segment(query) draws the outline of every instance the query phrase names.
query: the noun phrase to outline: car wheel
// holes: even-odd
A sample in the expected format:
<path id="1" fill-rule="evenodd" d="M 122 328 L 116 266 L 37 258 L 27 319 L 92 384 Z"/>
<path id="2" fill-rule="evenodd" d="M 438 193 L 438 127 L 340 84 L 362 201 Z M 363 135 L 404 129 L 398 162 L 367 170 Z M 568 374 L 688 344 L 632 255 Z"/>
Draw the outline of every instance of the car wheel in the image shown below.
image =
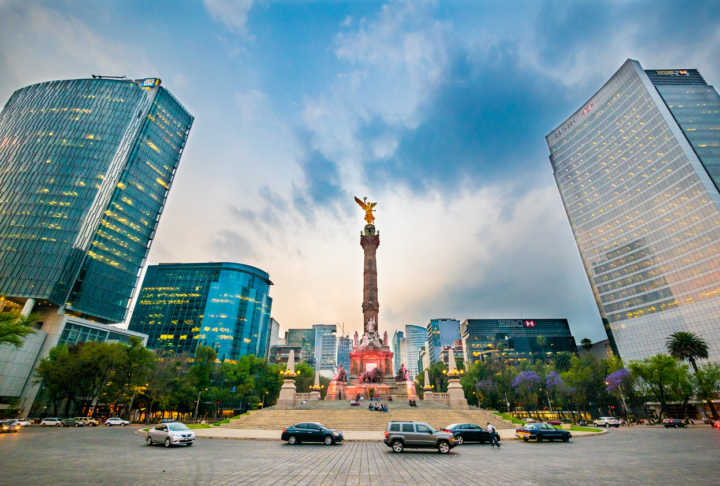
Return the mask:
<path id="1" fill-rule="evenodd" d="M 169 438 L 166 438 L 164 442 L 164 444 L 165 448 L 169 448 L 171 446 L 171 442 Z"/>
<path id="2" fill-rule="evenodd" d="M 297 439 L 294 435 L 290 435 L 292 436 L 289 436 L 287 441 L 289 445 L 293 445 L 297 444 Z"/>
<path id="3" fill-rule="evenodd" d="M 525 442 L 528 442 L 528 438 L 523 438 L 524 443 Z"/>
<path id="4" fill-rule="evenodd" d="M 458 445 L 462 445 L 464 443 L 464 439 L 462 435 L 458 435 L 455 437 L 457 444 Z"/>
<path id="5" fill-rule="evenodd" d="M 75 424 L 75 426 L 76 428 L 80 426 L 79 424 Z"/>
<path id="6" fill-rule="evenodd" d="M 570 438 L 567 436 L 563 438 L 564 443 L 565 442 L 569 442 Z"/>
<path id="7" fill-rule="evenodd" d="M 334 442 L 331 436 L 327 435 L 329 436 L 325 436 L 323 441 L 324 445 L 329 446 L 333 444 Z"/>
<path id="8" fill-rule="evenodd" d="M 392 443 L 392 448 L 393 452 L 398 453 L 402 453 L 404 449 L 404 446 L 402 442 L 398 440 L 397 440 Z"/>
<path id="9" fill-rule="evenodd" d="M 536 439 L 538 443 L 542 442 L 543 440 L 543 439 L 541 436 L 537 436 L 537 439 Z"/>
<path id="10" fill-rule="evenodd" d="M 146 445 L 148 446 L 152 446 L 153 444 L 152 438 L 149 435 L 146 439 Z"/>
<path id="11" fill-rule="evenodd" d="M 443 440 L 439 442 L 438 446 L 438 450 L 441 454 L 445 454 L 449 453 L 450 449 L 450 446 L 448 442 Z"/>
<path id="12" fill-rule="evenodd" d="M 192 447 L 194 443 L 195 442 L 188 442 L 187 445 L 188 447 Z"/>

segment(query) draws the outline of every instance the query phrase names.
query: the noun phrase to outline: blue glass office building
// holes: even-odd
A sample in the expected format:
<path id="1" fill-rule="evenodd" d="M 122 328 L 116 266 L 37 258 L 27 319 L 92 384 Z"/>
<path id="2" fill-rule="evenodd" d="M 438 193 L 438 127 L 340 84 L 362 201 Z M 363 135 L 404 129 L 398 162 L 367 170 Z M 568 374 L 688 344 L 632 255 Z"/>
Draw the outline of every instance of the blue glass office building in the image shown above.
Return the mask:
<path id="1" fill-rule="evenodd" d="M 426 328 L 421 326 L 413 325 L 405 325 L 405 332 L 406 348 L 407 360 L 406 367 L 412 377 L 416 376 L 420 370 L 418 366 L 420 349 L 424 347 L 426 342 Z"/>
<path id="2" fill-rule="evenodd" d="M 666 351 L 665 341 L 675 331 L 692 331 L 708 341 L 710 361 L 720 361 L 720 172 L 720 96 L 695 69 L 644 70 L 637 61 L 627 60 L 602 88 L 575 113 L 547 136 L 552 168 L 587 274 L 613 349 L 625 360 L 642 359 Z"/>
<path id="3" fill-rule="evenodd" d="M 149 335 L 147 347 L 181 353 L 194 353 L 199 344 L 212 347 L 217 351 L 219 360 L 236 360 L 241 356 L 250 354 L 261 357 L 267 357 L 270 334 L 270 317 L 272 302 L 269 292 L 271 282 L 266 272 L 252 266 L 234 263 L 190 263 L 186 264 L 162 264 L 149 266 L 128 329 Z"/>
<path id="4" fill-rule="evenodd" d="M 440 354 L 442 347 L 452 345 L 461 339 L 460 332 L 460 322 L 455 319 L 438 318 L 440 319 L 431 319 L 426 328 L 426 338 L 428 345 L 429 356 L 430 364 L 434 363 L 440 359 Z"/>
<path id="5" fill-rule="evenodd" d="M 194 119 L 157 79 L 130 80 L 95 78 L 53 81 L 29 86 L 15 91 L 0 114 L 0 294 L 14 300 L 34 299 L 38 302 L 59 306 L 103 322 L 122 321 L 148 251 Z"/>

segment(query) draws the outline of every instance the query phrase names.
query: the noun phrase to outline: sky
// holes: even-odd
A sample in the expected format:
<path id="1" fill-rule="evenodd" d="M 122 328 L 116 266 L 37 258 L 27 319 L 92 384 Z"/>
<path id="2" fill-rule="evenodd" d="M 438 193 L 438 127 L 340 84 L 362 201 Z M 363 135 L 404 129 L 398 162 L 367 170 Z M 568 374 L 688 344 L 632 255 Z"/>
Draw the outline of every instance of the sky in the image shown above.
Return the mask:
<path id="1" fill-rule="evenodd" d="M 233 261 L 257 266 L 271 274 L 274 316 L 284 329 L 327 323 L 342 324 L 347 335 L 362 328 L 362 251 L 359 241 L 364 212 L 352 201 L 355 195 L 377 201 L 379 324 L 388 334 L 409 324 L 425 325 L 431 318 L 567 318 L 577 341 L 606 339 L 599 314 L 553 178 L 544 137 L 583 104 L 630 57 L 647 68 L 698 68 L 710 85 L 720 83 L 720 10 L 715 2 L 629 1 L 578 2 L 370 1 L 297 1 L 243 0 L 165 1 L 105 0 L 101 2 L 0 0 L 0 103 L 4 104 L 14 90 L 32 83 L 100 74 L 158 78 L 196 118 L 148 259 L 149 263 L 170 262 Z"/>

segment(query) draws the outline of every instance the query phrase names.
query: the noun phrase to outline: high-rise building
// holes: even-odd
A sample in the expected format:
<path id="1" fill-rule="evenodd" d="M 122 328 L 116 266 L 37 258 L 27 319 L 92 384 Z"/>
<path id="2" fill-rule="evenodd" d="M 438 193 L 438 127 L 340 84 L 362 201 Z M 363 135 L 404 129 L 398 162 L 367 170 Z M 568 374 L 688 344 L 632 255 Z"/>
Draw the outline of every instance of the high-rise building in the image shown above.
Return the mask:
<path id="1" fill-rule="evenodd" d="M 123 320 L 162 211 L 194 118 L 155 78 L 139 80 L 97 78 L 55 81 L 32 85 L 15 91 L 0 114 L 0 294 L 12 300 L 56 306 L 104 322 L 118 322 Z"/>
<path id="2" fill-rule="evenodd" d="M 303 351 L 301 346 L 290 346 L 282 344 L 270 346 L 268 361 L 271 363 L 287 363 L 289 358 L 290 351 L 293 351 L 295 363 L 303 360 Z"/>
<path id="3" fill-rule="evenodd" d="M 407 351 L 406 342 L 403 331 L 396 330 L 393 334 L 392 340 L 393 362 L 394 371 L 397 373 L 401 365 L 406 363 L 407 359 Z"/>
<path id="4" fill-rule="evenodd" d="M 149 266 L 128 329 L 148 334 L 148 348 L 178 352 L 194 353 L 198 344 L 212 347 L 217 351 L 219 360 L 236 360 L 241 356 L 251 354 L 261 357 L 266 356 L 270 334 L 270 316 L 272 304 L 269 288 L 272 284 L 267 273 L 252 266 L 234 263 L 182 263 L 178 264 L 162 264 Z"/>
<path id="5" fill-rule="evenodd" d="M 426 342 L 426 328 L 421 326 L 413 325 L 406 325 L 405 330 L 406 352 L 407 356 L 406 367 L 407 368 L 411 378 L 413 378 L 421 371 L 418 367 L 420 349 L 423 348 Z"/>
<path id="6" fill-rule="evenodd" d="M 443 346 L 451 345 L 456 341 L 461 339 L 460 334 L 460 323 L 457 319 L 439 318 L 437 319 L 431 319 L 426 328 L 426 340 L 428 344 L 428 349 L 430 364 L 434 363 L 439 360 L 440 352 Z"/>
<path id="7" fill-rule="evenodd" d="M 333 324 L 316 324 L 311 327 L 313 327 L 315 342 L 314 348 L 315 352 L 315 367 L 323 376 L 331 378 L 334 374 L 337 364 L 337 325 Z"/>
<path id="8" fill-rule="evenodd" d="M 464 354 L 464 362 L 470 363 L 496 357 L 500 357 L 507 361 L 515 361 L 539 359 L 544 359 L 548 356 L 561 352 L 577 353 L 577 346 L 575 340 L 571 333 L 567 319 L 467 319 L 461 325 L 462 345 L 461 349 Z"/>
<path id="9" fill-rule="evenodd" d="M 279 323 L 275 319 L 271 317 L 270 322 L 270 333 L 269 342 L 268 346 L 271 347 L 277 345 L 284 344 L 280 337 L 280 327 Z"/>
<path id="10" fill-rule="evenodd" d="M 552 168 L 611 346 L 625 360 L 642 359 L 665 351 L 666 338 L 675 331 L 692 331 L 707 341 L 711 361 L 720 361 L 720 247 L 720 97 L 695 69 L 644 70 L 637 61 L 627 60 L 596 94 L 575 113 L 547 136 Z"/>
<path id="11" fill-rule="evenodd" d="M 352 349 L 352 339 L 348 336 L 341 336 L 338 338 L 338 342 L 337 363 L 338 367 L 342 365 L 346 373 L 350 368 L 350 353 Z"/>
<path id="12" fill-rule="evenodd" d="M 303 356 L 302 361 L 314 367 L 315 365 L 315 333 L 314 329 L 309 329 L 305 328 L 303 329 L 288 329 L 285 340 L 287 346 L 300 346 L 303 350 Z"/>

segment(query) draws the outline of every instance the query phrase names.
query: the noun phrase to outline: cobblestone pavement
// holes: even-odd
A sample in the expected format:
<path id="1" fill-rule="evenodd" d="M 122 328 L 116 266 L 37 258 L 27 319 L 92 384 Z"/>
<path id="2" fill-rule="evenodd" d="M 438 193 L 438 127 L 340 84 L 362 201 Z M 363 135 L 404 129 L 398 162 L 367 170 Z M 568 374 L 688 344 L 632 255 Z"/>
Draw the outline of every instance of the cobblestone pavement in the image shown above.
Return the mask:
<path id="1" fill-rule="evenodd" d="M 340 446 L 305 445 L 289 446 L 279 441 L 221 440 L 200 440 L 191 448 L 145 447 L 142 436 L 128 428 L 53 429 L 32 427 L 15 434 L 0 434 L 0 484 L 27 485 L 140 484 L 285 485 L 416 485 L 512 483 L 516 485 L 547 484 L 657 484 L 718 484 L 717 466 L 720 462 L 720 431 L 709 428 L 681 430 L 656 428 L 614 430 L 602 436 L 576 439 L 570 443 L 524 443 L 520 441 L 505 442 L 500 450 L 484 445 L 464 445 L 443 456 L 432 450 L 394 454 L 381 442 L 349 442 Z"/>

